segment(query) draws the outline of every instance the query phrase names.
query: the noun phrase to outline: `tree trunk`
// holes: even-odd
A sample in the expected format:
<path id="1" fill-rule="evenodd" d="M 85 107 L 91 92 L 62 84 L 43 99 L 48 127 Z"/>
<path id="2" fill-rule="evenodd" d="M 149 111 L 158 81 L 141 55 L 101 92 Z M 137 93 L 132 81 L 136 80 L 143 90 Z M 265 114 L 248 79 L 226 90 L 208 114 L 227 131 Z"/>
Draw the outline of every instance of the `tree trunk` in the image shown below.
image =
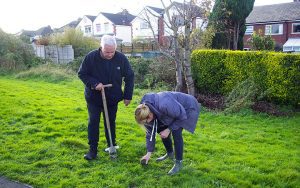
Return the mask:
<path id="1" fill-rule="evenodd" d="M 194 84 L 191 71 L 191 57 L 190 40 L 191 31 L 190 29 L 191 25 L 190 22 L 188 22 L 185 27 L 184 48 L 184 59 L 183 63 L 184 69 L 184 74 L 186 82 L 188 93 L 189 94 L 195 96 L 195 91 Z"/>
<path id="2" fill-rule="evenodd" d="M 182 74 L 182 66 L 180 60 L 180 51 L 178 45 L 178 36 L 177 31 L 175 32 L 174 30 L 174 47 L 175 55 L 176 71 L 176 86 L 175 91 L 181 92 L 182 90 L 183 83 Z"/>
<path id="3" fill-rule="evenodd" d="M 239 34 L 240 26 L 239 28 L 240 24 L 235 22 L 234 24 L 234 28 L 233 33 L 234 31 L 233 42 L 233 50 L 237 50 L 238 48 L 238 44 Z"/>

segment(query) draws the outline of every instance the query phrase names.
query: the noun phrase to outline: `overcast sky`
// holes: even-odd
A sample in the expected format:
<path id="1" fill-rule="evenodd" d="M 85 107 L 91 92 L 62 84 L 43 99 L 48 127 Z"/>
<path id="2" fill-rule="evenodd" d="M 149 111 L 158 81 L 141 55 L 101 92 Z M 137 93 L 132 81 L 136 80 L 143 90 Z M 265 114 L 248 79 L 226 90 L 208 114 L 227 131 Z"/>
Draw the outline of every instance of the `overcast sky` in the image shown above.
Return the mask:
<path id="1" fill-rule="evenodd" d="M 162 7 L 160 0 L 2 0 L 0 7 L 0 28 L 8 33 L 14 33 L 18 32 L 22 29 L 29 30 L 36 30 L 42 27 L 49 25 L 53 28 L 58 28 L 84 15 L 92 15 L 96 16 L 100 12 L 116 13 L 122 11 L 122 9 L 127 9 L 131 14 L 136 15 L 141 11 L 144 6 Z M 294 0 L 255 0 L 255 6 L 288 2 L 292 2 Z M 176 0 L 180 2 L 184 2 L 181 0 Z M 165 0 L 166 3 L 170 1 Z"/>

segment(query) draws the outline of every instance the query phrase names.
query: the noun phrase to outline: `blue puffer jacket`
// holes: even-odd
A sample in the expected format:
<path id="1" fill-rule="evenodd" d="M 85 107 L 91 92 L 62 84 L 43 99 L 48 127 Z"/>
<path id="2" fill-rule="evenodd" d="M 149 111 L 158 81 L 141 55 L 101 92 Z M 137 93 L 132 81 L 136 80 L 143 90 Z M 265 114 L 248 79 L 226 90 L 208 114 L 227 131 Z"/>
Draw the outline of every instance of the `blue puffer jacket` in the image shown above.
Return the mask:
<path id="1" fill-rule="evenodd" d="M 145 94 L 140 103 L 145 103 L 156 116 L 158 120 L 162 122 L 163 124 L 168 126 L 172 130 L 176 130 L 180 127 L 192 133 L 194 133 L 199 115 L 200 111 L 200 105 L 197 100 L 193 96 L 186 94 L 178 92 L 169 92 L 165 91 L 167 92 L 151 93 Z"/>
<path id="2" fill-rule="evenodd" d="M 158 93 L 148 93 L 142 98 L 141 103 L 145 103 L 155 115 L 159 123 L 156 122 L 156 130 L 153 130 L 153 125 L 147 125 L 145 126 L 147 130 L 146 137 L 146 144 L 148 152 L 153 152 L 155 147 L 155 141 L 156 133 L 160 129 L 164 129 L 166 125 L 170 130 L 176 130 L 182 128 L 192 133 L 194 133 L 198 119 L 200 111 L 200 105 L 194 97 L 190 95 L 178 92 L 160 92 Z"/>

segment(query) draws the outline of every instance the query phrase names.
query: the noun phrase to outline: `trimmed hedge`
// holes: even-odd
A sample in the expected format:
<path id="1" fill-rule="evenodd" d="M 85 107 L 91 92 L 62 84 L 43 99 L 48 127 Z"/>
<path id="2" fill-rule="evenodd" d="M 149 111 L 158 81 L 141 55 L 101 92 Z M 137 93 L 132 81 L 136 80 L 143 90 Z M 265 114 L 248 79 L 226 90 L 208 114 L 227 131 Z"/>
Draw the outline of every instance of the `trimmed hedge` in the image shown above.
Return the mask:
<path id="1" fill-rule="evenodd" d="M 226 72 L 225 65 L 223 61 L 226 57 L 226 51 L 224 50 L 197 50 L 192 52 L 192 72 L 195 85 L 202 93 L 209 93 L 220 94 L 224 92 L 222 90 L 223 86 L 223 80 L 225 80 L 227 74 Z"/>
<path id="2" fill-rule="evenodd" d="M 300 55 L 279 53 L 272 52 L 246 51 L 212 50 L 195 50 L 192 54 L 192 69 L 193 77 L 195 81 L 195 85 L 200 92 L 203 93 L 220 94 L 227 95 L 236 85 L 250 77 L 252 77 L 255 83 L 259 88 L 262 91 L 266 93 L 266 99 L 273 102 L 296 105 L 300 105 Z"/>

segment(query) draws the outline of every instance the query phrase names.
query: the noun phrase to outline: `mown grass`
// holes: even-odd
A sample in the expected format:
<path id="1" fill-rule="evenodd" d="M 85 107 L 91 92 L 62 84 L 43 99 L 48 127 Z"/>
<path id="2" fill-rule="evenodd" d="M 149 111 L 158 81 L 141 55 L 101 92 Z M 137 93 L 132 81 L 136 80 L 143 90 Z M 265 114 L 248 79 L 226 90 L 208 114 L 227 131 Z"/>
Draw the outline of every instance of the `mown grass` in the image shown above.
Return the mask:
<path id="1" fill-rule="evenodd" d="M 87 113 L 86 106 L 83 96 L 83 85 L 78 79 L 57 83 L 33 80 L 24 80 L 1 76 L 0 84 L 0 175 L 38 187 L 300 187 L 300 118 L 299 113 L 292 117 L 273 117 L 262 114 L 249 113 L 245 114 L 225 115 L 203 110 L 198 123 L 195 134 L 183 133 L 185 142 L 184 157 L 184 167 L 181 173 L 171 177 L 166 174 L 172 165 L 171 161 L 156 163 L 154 159 L 165 152 L 161 142 L 157 141 L 157 150 L 148 166 L 142 167 L 139 163 L 140 157 L 145 154 L 145 144 L 143 131 L 134 121 L 133 112 L 144 91 L 136 90 L 133 102 L 127 108 L 120 102 L 117 121 L 117 142 L 120 146 L 118 153 L 118 159 L 111 161 L 107 153 L 100 151 L 98 160 L 90 162 L 84 160 L 83 155 L 88 150 L 87 139 Z M 105 149 L 106 143 L 104 139 L 103 123 L 101 124 L 99 150 Z"/>

